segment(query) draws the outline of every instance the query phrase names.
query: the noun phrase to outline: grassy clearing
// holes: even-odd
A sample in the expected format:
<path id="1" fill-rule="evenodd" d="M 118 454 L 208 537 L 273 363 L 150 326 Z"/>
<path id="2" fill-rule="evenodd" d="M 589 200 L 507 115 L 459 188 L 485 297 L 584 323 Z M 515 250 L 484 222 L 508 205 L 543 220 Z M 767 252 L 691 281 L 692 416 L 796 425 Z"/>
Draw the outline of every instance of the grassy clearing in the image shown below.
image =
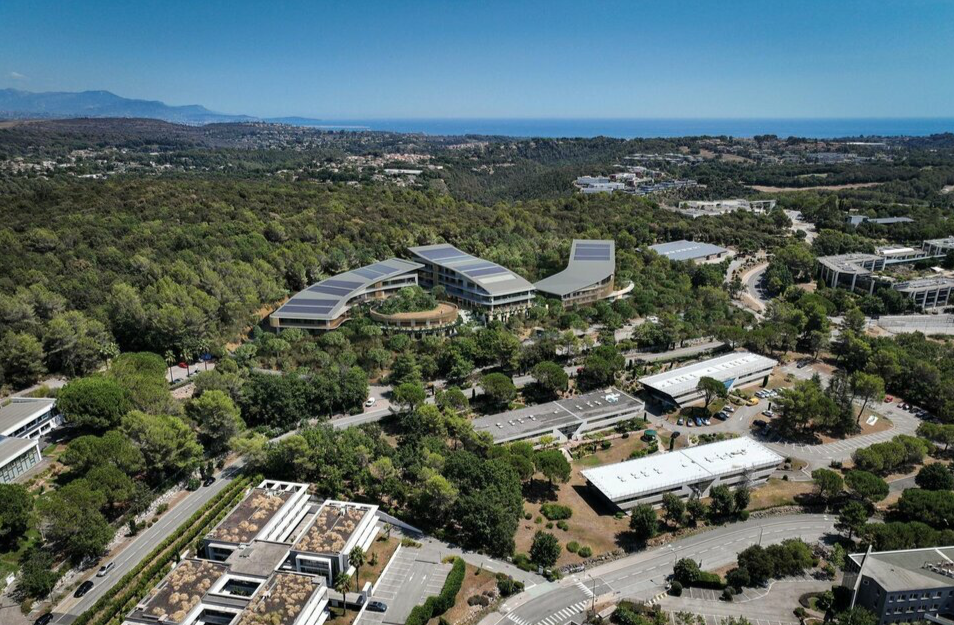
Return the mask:
<path id="1" fill-rule="evenodd" d="M 770 478 L 767 483 L 752 490 L 749 510 L 756 510 L 785 505 L 795 505 L 797 496 L 812 493 L 813 486 L 812 482 L 802 482 L 788 481 L 775 478 Z"/>
<path id="2" fill-rule="evenodd" d="M 387 538 L 382 533 L 372 544 L 366 555 L 366 564 L 360 568 L 360 581 L 363 586 L 365 582 L 375 583 L 378 579 L 400 543 L 400 540 L 394 536 Z M 374 560 L 375 564 L 370 564 Z"/>

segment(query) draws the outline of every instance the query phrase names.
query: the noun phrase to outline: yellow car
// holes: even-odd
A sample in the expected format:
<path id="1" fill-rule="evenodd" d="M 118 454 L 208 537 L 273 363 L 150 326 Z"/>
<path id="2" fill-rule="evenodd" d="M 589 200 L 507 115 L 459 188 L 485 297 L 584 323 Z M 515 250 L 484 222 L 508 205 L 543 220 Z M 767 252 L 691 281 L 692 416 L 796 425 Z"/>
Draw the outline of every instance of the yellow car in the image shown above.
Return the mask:
<path id="1" fill-rule="evenodd" d="M 758 405 L 759 401 L 759 399 L 755 397 L 753 397 L 748 400 L 748 405 L 753 406 L 754 406 Z"/>

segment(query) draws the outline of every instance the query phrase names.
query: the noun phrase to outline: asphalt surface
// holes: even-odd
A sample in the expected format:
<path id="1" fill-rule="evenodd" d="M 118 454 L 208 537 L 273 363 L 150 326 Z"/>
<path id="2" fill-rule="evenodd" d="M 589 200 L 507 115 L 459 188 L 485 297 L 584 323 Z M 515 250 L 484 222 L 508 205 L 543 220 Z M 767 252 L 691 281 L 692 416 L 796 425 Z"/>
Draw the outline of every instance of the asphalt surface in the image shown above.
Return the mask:
<path id="1" fill-rule="evenodd" d="M 107 576 L 100 578 L 94 576 L 99 567 L 92 567 L 82 579 L 91 579 L 95 586 L 83 597 L 78 599 L 73 596 L 72 592 L 53 609 L 54 617 L 53 623 L 57 625 L 65 625 L 70 623 L 91 606 L 128 572 L 134 568 L 142 559 L 217 493 L 221 491 L 234 477 L 240 464 L 236 463 L 224 470 L 229 475 L 221 475 L 210 487 L 201 487 L 187 496 L 164 514 L 160 518 L 153 526 L 143 531 L 119 553 L 112 558 L 103 559 L 101 565 L 113 560 L 116 564 Z"/>
<path id="2" fill-rule="evenodd" d="M 833 517 L 826 515 L 788 515 L 746 521 L 725 526 L 677 541 L 665 546 L 641 552 L 563 579 L 558 582 L 539 585 L 505 602 L 498 611 L 482 620 L 480 625 L 563 625 L 597 601 L 629 599 L 648 601 L 664 592 L 666 581 L 678 559 L 689 557 L 701 563 L 702 568 L 711 570 L 734 562 L 739 552 L 755 543 L 765 545 L 796 537 L 811 542 L 818 541 L 833 533 Z"/>

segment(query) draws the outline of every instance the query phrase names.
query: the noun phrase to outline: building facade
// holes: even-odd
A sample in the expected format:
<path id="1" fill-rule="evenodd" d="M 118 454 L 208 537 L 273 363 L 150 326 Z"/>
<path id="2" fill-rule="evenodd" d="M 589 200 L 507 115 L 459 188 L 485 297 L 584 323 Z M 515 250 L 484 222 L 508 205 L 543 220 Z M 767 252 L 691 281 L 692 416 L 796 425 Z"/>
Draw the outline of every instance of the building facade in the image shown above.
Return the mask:
<path id="1" fill-rule="evenodd" d="M 387 260 L 352 270 L 321 281 L 296 294 L 270 316 L 270 325 L 277 331 L 290 328 L 297 328 L 312 331 L 325 331 L 337 328 L 348 319 L 350 310 L 357 305 L 384 299 L 405 287 L 417 285 L 417 272 L 422 266 L 402 259 L 392 258 Z"/>
<path id="2" fill-rule="evenodd" d="M 877 624 L 927 622 L 949 623 L 954 617 L 954 546 L 877 552 L 870 550 L 865 553 L 851 554 L 848 559 L 842 584 L 851 592 L 851 605 L 865 608 L 874 614 Z"/>
<path id="3" fill-rule="evenodd" d="M 731 488 L 756 486 L 764 482 L 784 462 L 784 458 L 749 437 L 731 439 L 584 470 L 581 473 L 589 486 L 609 505 L 622 511 L 644 504 L 659 506 L 665 494 L 674 494 L 682 498 L 702 498 L 708 496 L 714 486 L 725 485 Z"/>
<path id="4" fill-rule="evenodd" d="M 55 400 L 47 398 L 29 398 L 13 397 L 0 405 L 0 483 L 11 483 L 41 461 L 40 438 L 62 424 L 63 420 L 55 408 Z"/>
<path id="5" fill-rule="evenodd" d="M 497 320 L 504 321 L 515 315 L 525 316 L 531 307 L 535 294 L 533 285 L 510 270 L 499 265 L 468 254 L 449 244 L 439 244 L 408 248 L 419 267 L 418 280 L 422 287 L 432 289 L 439 286 L 443 288 L 448 299 L 468 309 L 485 322 Z"/>
<path id="6" fill-rule="evenodd" d="M 613 298 L 615 273 L 615 242 L 611 240 L 581 240 L 575 239 L 572 243 L 567 267 L 563 271 L 535 283 L 534 288 L 544 296 L 560 299 L 564 307 L 568 308 L 593 303 L 600 300 Z"/>

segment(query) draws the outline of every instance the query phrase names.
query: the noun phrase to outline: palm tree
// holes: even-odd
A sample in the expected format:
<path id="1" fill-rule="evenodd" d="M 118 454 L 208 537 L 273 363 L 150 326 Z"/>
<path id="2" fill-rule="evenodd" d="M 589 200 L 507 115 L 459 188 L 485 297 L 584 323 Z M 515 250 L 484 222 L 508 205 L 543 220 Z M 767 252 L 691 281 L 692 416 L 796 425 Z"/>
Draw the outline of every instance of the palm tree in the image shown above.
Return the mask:
<path id="1" fill-rule="evenodd" d="M 172 368 L 175 361 L 175 356 L 171 350 L 167 350 L 165 353 L 165 360 L 169 368 L 170 384 L 173 380 Z"/>
<path id="2" fill-rule="evenodd" d="M 347 608 L 346 593 L 350 585 L 350 576 L 342 572 L 337 575 L 334 579 L 334 589 L 341 594 L 343 611 L 347 613 Z"/>
<path id="3" fill-rule="evenodd" d="M 351 551 L 349 555 L 349 563 L 355 567 L 355 588 L 356 592 L 360 592 L 359 583 L 359 575 L 360 567 L 365 564 L 365 551 L 359 546 L 355 546 Z"/>

